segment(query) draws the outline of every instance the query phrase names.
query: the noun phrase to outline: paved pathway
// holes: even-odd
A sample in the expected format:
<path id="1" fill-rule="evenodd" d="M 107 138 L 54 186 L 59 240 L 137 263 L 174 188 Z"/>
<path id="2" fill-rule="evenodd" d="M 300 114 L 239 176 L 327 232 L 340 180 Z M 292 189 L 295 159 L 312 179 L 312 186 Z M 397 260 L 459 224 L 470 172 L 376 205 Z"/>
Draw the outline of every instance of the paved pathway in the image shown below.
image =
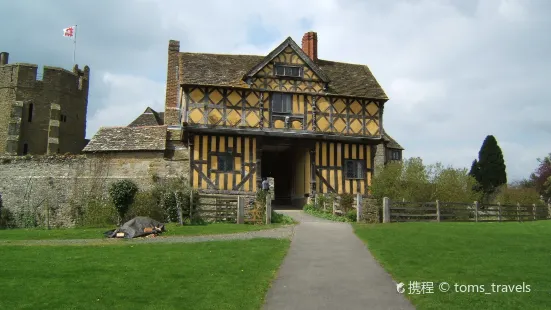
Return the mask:
<path id="1" fill-rule="evenodd" d="M 315 309 L 390 309 L 394 310 L 403 309 L 415 309 L 405 297 L 397 292 L 395 283 L 391 278 L 374 259 L 364 244 L 353 232 L 351 225 L 344 223 L 337 223 L 310 216 L 301 211 L 277 211 L 290 215 L 301 222 L 295 229 L 290 249 L 267 295 L 264 309 L 273 310 L 298 309 L 302 310 Z"/>
<path id="2" fill-rule="evenodd" d="M 61 239 L 39 240 L 1 240 L 0 245 L 86 245 L 97 245 L 120 244 L 129 244 L 126 242 L 137 243 L 190 243 L 210 241 L 237 240 L 243 240 L 257 238 L 291 238 L 295 227 L 294 225 L 289 225 L 278 228 L 265 230 L 244 232 L 229 234 L 211 235 L 189 236 L 171 236 L 151 238 L 122 239 L 114 238 L 90 239 Z"/>

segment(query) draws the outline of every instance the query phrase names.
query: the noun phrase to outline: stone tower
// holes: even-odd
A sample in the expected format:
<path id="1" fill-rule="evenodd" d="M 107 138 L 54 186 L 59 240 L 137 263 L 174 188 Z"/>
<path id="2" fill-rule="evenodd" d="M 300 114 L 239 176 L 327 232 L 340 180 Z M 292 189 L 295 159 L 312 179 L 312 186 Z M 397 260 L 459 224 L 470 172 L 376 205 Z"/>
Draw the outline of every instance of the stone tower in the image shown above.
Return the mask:
<path id="1" fill-rule="evenodd" d="M 13 155 L 67 153 L 80 153 L 85 145 L 85 136 L 90 70 L 86 65 L 82 71 L 76 64 L 71 71 L 61 68 L 44 66 L 43 74 L 41 78 L 37 75 L 38 65 L 21 63 L 8 64 L 9 54 L 3 51 L 0 55 L 0 154 Z"/>

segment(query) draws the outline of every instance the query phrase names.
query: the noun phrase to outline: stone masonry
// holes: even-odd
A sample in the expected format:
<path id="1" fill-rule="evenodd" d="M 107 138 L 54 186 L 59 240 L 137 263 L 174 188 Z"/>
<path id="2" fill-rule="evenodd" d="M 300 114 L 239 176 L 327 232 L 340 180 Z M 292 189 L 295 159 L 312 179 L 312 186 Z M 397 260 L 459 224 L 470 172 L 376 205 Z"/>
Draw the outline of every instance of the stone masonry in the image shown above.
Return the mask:
<path id="1" fill-rule="evenodd" d="M 27 154 L 80 153 L 85 143 L 85 136 L 90 70 L 87 65 L 81 71 L 76 64 L 71 72 L 61 68 L 45 66 L 41 78 L 38 73 L 38 66 L 33 64 L 18 63 L 8 64 L 8 53 L 2 52 L 0 59 L 0 154 L 17 155 Z"/>

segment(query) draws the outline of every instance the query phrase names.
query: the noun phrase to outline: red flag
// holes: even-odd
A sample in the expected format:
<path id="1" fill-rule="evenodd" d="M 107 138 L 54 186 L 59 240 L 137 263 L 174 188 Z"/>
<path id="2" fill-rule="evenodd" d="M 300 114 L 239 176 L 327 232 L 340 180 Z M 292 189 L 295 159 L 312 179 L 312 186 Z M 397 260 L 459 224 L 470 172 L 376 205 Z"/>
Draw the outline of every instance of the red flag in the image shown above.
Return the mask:
<path id="1" fill-rule="evenodd" d="M 75 26 L 70 26 L 70 27 L 63 29 L 63 35 L 64 37 L 68 37 L 72 39 L 74 39 L 75 33 Z"/>

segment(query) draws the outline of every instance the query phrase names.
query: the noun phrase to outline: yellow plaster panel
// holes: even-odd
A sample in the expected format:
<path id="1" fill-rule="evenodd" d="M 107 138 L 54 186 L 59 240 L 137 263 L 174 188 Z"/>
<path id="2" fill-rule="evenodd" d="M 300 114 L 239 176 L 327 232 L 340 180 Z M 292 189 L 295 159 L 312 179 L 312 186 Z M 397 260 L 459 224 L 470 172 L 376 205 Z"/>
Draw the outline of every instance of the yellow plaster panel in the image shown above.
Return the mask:
<path id="1" fill-rule="evenodd" d="M 292 123 L 292 128 L 294 129 L 298 129 L 298 130 L 302 129 L 302 125 L 301 121 L 297 120 L 294 120 Z"/>
<path id="2" fill-rule="evenodd" d="M 346 126 L 346 124 L 344 120 L 340 118 L 339 118 L 335 120 L 333 124 L 334 127 L 337 132 L 342 133 Z"/>
<path id="3" fill-rule="evenodd" d="M 260 119 L 257 113 L 255 112 L 250 112 L 246 117 L 246 121 L 248 126 L 251 127 L 258 127 L 258 126 Z"/>
<path id="4" fill-rule="evenodd" d="M 199 124 L 203 123 L 203 114 L 202 109 L 196 108 L 192 108 L 189 113 L 188 115 L 188 119 L 192 122 L 190 123 Z"/>
<path id="5" fill-rule="evenodd" d="M 280 120 L 275 120 L 274 123 L 274 128 L 278 128 L 278 129 L 286 127 L 285 126 L 284 121 Z"/>
<path id="6" fill-rule="evenodd" d="M 241 123 L 241 119 L 240 110 L 239 111 L 234 109 L 228 109 L 226 110 L 227 114 L 227 125 L 232 127 L 236 127 L 237 126 Z"/>
<path id="7" fill-rule="evenodd" d="M 316 119 L 317 123 L 317 127 L 322 131 L 328 131 L 329 127 L 329 123 L 327 119 L 324 117 L 320 117 Z"/>
<path id="8" fill-rule="evenodd" d="M 218 124 L 222 118 L 222 116 L 221 112 L 217 109 L 213 109 L 209 112 L 208 119 L 209 124 L 214 125 Z"/>
<path id="9" fill-rule="evenodd" d="M 235 91 L 231 91 L 229 95 L 228 96 L 228 100 L 231 105 L 238 105 L 241 101 L 241 96 Z"/>
<path id="10" fill-rule="evenodd" d="M 321 97 L 319 98 L 318 98 L 317 102 L 316 102 L 318 110 L 321 112 L 325 112 L 330 106 L 330 105 L 326 98 L 325 97 Z"/>
<path id="11" fill-rule="evenodd" d="M 190 97 L 192 101 L 192 103 L 198 103 L 202 102 L 204 98 L 204 94 L 202 90 L 203 89 L 196 88 L 190 93 Z"/>
<path id="12" fill-rule="evenodd" d="M 251 107 L 254 107 L 258 106 L 259 100 L 258 96 L 255 93 L 251 92 L 246 98 L 247 102 Z"/>
<path id="13" fill-rule="evenodd" d="M 217 90 L 216 89 L 212 91 L 209 96 L 210 100 L 215 104 L 219 104 L 220 102 L 223 98 L 222 94 Z"/>
<path id="14" fill-rule="evenodd" d="M 219 139 L 219 150 L 217 151 L 221 152 L 225 152 L 225 138 L 227 137 L 223 136 L 220 136 Z"/>
<path id="15" fill-rule="evenodd" d="M 333 105 L 337 113 L 344 114 L 345 114 L 345 111 L 346 105 L 342 99 L 336 99 Z"/>
<path id="16" fill-rule="evenodd" d="M 370 121 L 367 126 L 367 130 L 372 134 L 370 135 L 374 135 L 378 134 L 379 128 L 379 127 L 374 121 Z"/>
<path id="17" fill-rule="evenodd" d="M 362 125 L 360 121 L 356 119 L 353 119 L 350 124 L 350 128 L 352 132 L 358 134 L 362 132 Z"/>
<path id="18" fill-rule="evenodd" d="M 367 111 L 370 115 L 374 116 L 377 115 L 378 111 L 378 107 L 377 106 L 374 102 L 370 102 L 367 106 Z"/>
<path id="19" fill-rule="evenodd" d="M 362 107 L 359 101 L 354 101 L 350 104 L 350 108 L 351 112 L 357 115 L 361 114 Z"/>

